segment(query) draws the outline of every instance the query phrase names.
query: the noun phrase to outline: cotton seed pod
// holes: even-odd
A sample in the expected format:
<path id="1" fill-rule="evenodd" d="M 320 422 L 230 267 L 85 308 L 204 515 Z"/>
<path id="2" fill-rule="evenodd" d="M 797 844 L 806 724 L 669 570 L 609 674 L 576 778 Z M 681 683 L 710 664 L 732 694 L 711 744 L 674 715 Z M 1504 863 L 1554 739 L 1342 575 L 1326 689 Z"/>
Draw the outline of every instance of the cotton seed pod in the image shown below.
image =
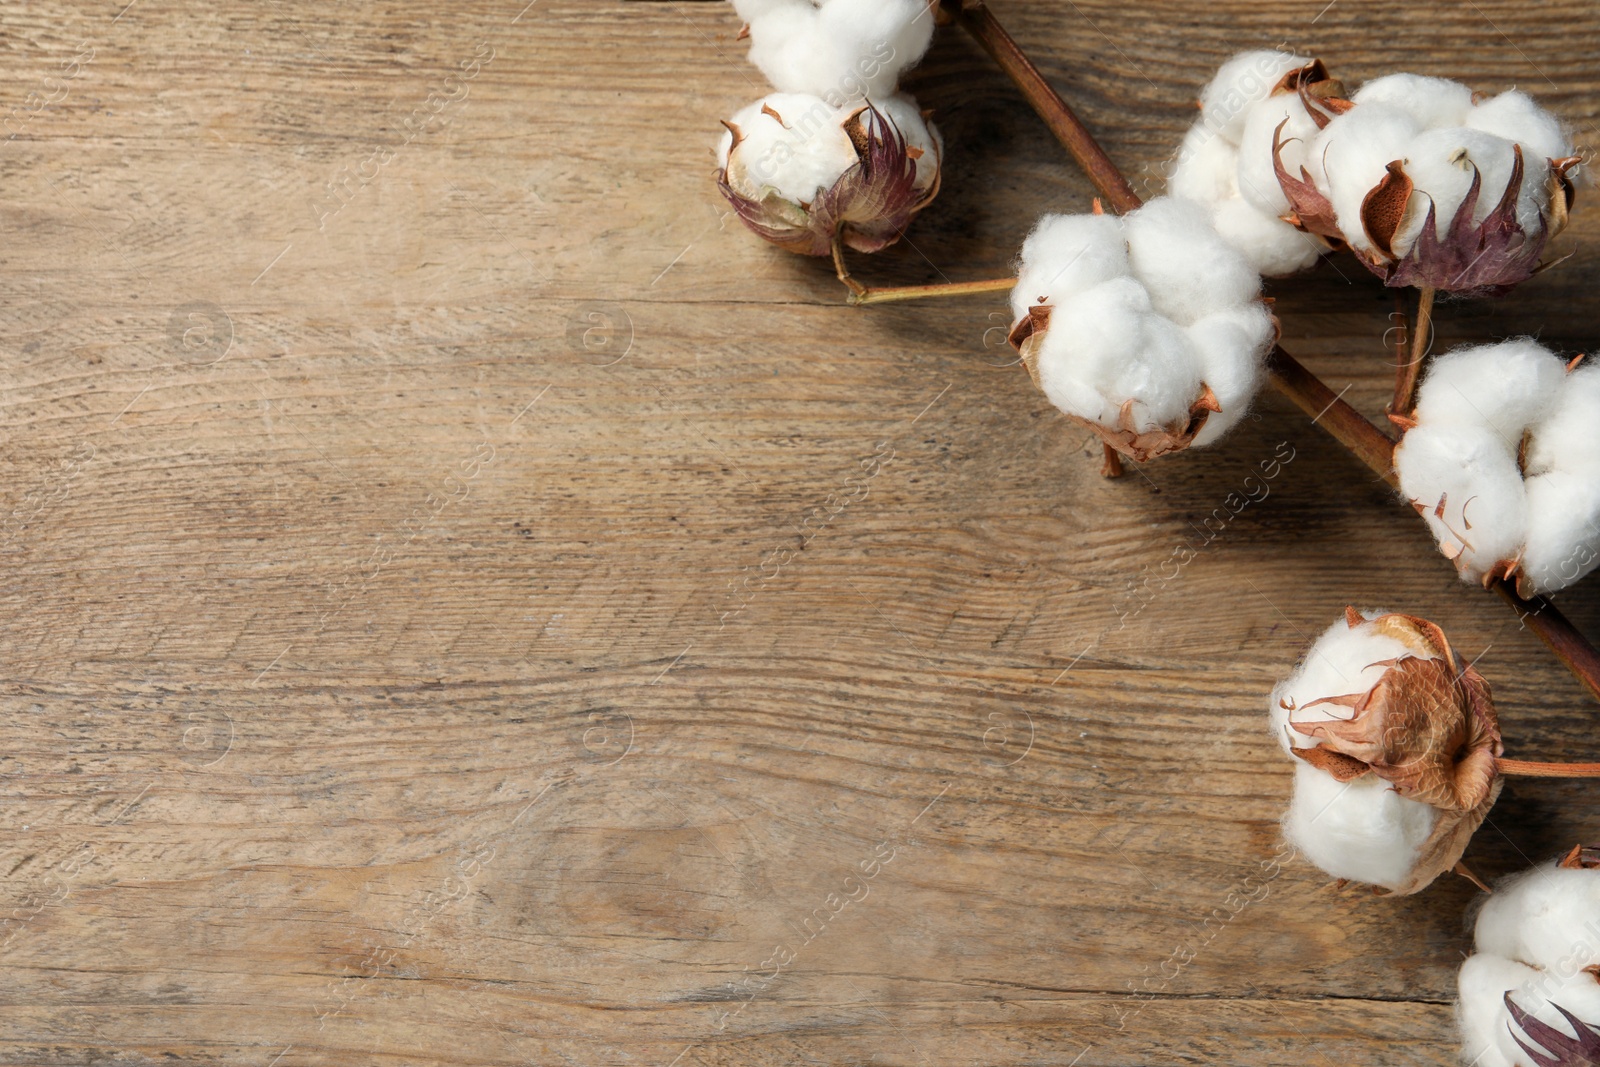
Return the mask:
<path id="1" fill-rule="evenodd" d="M 1600 866 L 1600 850 L 1578 846 L 1557 862 L 1543 864 L 1501 882 L 1484 902 L 1474 924 L 1476 954 L 1466 959 L 1459 972 L 1457 1016 L 1463 1039 L 1462 1060 L 1477 1067 L 1589 1067 L 1600 1062 Z"/>
<path id="2" fill-rule="evenodd" d="M 1395 420 L 1408 427 L 1393 456 L 1402 492 L 1428 523 L 1443 554 L 1453 562 L 1463 580 L 1487 585 L 1500 578 L 1514 579 L 1522 596 L 1554 592 L 1572 585 L 1600 564 L 1600 364 L 1568 363 L 1530 339 L 1520 338 L 1496 344 L 1458 350 L 1435 359 L 1422 384 L 1413 417 Z"/>
<path id="3" fill-rule="evenodd" d="M 1315 643 L 1296 672 L 1273 692 L 1271 718 L 1281 744 L 1297 761 L 1294 793 L 1285 823 L 1286 838 L 1322 869 L 1337 878 L 1371 883 L 1399 896 L 1417 892 L 1455 865 L 1499 794 L 1501 783 L 1495 766 L 1502 747 L 1487 682 L 1454 651 L 1440 628 L 1420 618 L 1389 612 L 1360 613 L 1353 607 Z"/>
<path id="4" fill-rule="evenodd" d="M 897 241 L 914 216 L 934 199 L 941 184 L 942 140 L 909 97 L 902 94 L 877 102 L 835 107 L 817 96 L 779 92 L 752 104 L 727 121 L 719 149 L 718 186 L 748 227 L 762 237 L 794 253 L 822 256 L 830 253 L 836 238 L 857 251 L 875 252 Z"/>
<path id="5" fill-rule="evenodd" d="M 1284 218 L 1307 232 L 1347 244 L 1360 260 L 1390 286 L 1415 286 L 1475 296 L 1503 292 L 1538 271 L 1547 241 L 1564 228 L 1574 198 L 1572 145 L 1554 118 L 1517 90 L 1479 101 L 1465 86 L 1442 79 L 1398 73 L 1367 84 L 1349 100 L 1305 80 L 1298 89 L 1307 115 L 1319 129 L 1312 137 L 1285 118 L 1275 131 L 1270 148 L 1276 177 L 1291 210 Z"/>
<path id="6" fill-rule="evenodd" d="M 1264 376 L 1264 358 L 1276 339 L 1276 321 L 1259 295 L 1260 276 L 1213 228 L 1202 206 L 1174 198 L 1155 198 L 1124 218 L 1102 214 L 1044 217 L 1023 245 L 1018 282 L 1012 293 L 1013 327 L 1009 337 L 1034 381 L 1057 408 L 1119 452 L 1138 461 L 1214 442 L 1243 417 Z"/>

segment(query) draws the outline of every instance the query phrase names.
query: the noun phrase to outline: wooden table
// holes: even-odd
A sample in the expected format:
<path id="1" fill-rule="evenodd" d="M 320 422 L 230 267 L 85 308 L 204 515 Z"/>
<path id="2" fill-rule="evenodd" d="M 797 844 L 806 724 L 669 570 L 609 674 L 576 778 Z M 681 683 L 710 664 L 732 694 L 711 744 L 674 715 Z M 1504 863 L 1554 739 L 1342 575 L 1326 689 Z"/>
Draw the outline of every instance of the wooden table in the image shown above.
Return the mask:
<path id="1" fill-rule="evenodd" d="M 1402 901 L 1335 884 L 1277 847 L 1291 770 L 1264 724 L 1267 691 L 1347 603 L 1420 612 L 1440 622 L 1495 686 L 1512 755 L 1595 758 L 1594 706 L 1499 602 L 1458 582 L 1414 516 L 1286 402 L 1270 396 L 1227 444 L 1102 480 L 1097 453 L 1011 365 L 1001 298 L 850 310 L 826 266 L 764 247 L 733 220 L 710 180 L 717 121 L 764 91 L 723 3 L 596 0 L 356 4 L 44 1 L 0 14 L 0 363 L 3 598 L 0 1062 L 7 1064 L 678 1064 L 1438 1064 L 1454 1059 L 1451 1004 L 1473 887 L 1456 878 Z M 1145 192 L 1156 190 L 1208 72 L 1233 50 L 1288 42 L 1357 81 L 1398 67 L 1535 92 L 1595 143 L 1594 4 L 996 2 L 997 12 Z M 1003 271 L 1040 212 L 1086 209 L 1091 192 L 1018 95 L 969 40 L 948 32 L 910 83 L 949 138 L 946 191 L 899 248 L 857 266 L 875 284 L 985 277 Z M 1388 395 L 1391 296 L 1346 258 L 1274 287 L 1288 347 L 1370 414 Z M 1578 351 L 1596 338 L 1600 215 L 1588 190 L 1561 248 L 1575 256 L 1500 302 L 1441 306 L 1439 345 L 1526 332 Z M 1467 856 L 1491 877 L 1595 835 L 1600 807 L 1589 784 L 1515 781 Z M 1162 563 L 1275 453 L 1294 459 L 1175 577 Z M 1560 601 L 1579 624 L 1600 635 L 1592 581 Z"/>

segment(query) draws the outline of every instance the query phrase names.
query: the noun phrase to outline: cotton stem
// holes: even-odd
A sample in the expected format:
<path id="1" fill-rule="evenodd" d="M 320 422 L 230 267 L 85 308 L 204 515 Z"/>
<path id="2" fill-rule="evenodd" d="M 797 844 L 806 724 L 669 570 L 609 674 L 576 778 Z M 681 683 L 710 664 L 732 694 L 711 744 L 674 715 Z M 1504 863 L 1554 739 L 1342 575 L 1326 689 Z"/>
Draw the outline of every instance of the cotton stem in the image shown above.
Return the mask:
<path id="1" fill-rule="evenodd" d="M 1429 353 L 1432 328 L 1432 314 L 1436 293 L 1432 287 L 1421 288 L 1416 322 L 1412 336 L 1409 357 L 1397 367 L 1394 397 L 1390 407 L 1391 414 L 1409 417 L 1414 409 L 1416 388 Z"/>
<path id="2" fill-rule="evenodd" d="M 1552 778 L 1593 778 L 1600 777 L 1600 763 L 1564 763 L 1527 761 L 1501 758 L 1496 761 L 1497 770 L 1501 775 L 1514 776 Z"/>

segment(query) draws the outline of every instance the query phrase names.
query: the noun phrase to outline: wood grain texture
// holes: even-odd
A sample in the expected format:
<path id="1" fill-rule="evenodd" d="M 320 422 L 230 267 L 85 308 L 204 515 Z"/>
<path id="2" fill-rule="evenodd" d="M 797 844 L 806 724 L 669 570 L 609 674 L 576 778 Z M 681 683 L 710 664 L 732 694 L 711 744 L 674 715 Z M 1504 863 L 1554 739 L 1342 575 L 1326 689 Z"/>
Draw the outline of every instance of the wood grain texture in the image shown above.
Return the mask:
<path id="1" fill-rule="evenodd" d="M 1290 772 L 1265 727 L 1265 696 L 1314 634 L 1355 602 L 1434 618 L 1494 685 L 1513 756 L 1596 758 L 1593 703 L 1494 599 L 1458 583 L 1413 515 L 1288 405 L 1272 397 L 1224 446 L 1101 480 L 1096 447 L 1057 417 L 1003 348 L 1003 300 L 850 310 L 826 267 L 769 250 L 732 220 L 709 178 L 716 120 L 762 92 L 725 4 L 556 0 L 438 4 L 50 3 L 0 12 L 0 282 L 0 791 L 0 1062 L 8 1064 L 1126 1064 L 1438 1064 L 1454 1056 L 1450 1005 L 1472 887 L 1456 879 L 1399 902 L 1336 886 L 1277 847 Z M 995 10 L 1146 194 L 1156 189 L 1210 69 L 1236 49 L 1288 42 L 1356 80 L 1397 67 L 1536 92 L 1594 144 L 1600 11 L 1588 4 L 1126 3 L 997 0 Z M 1038 213 L 1085 208 L 1090 188 L 972 43 L 947 33 L 911 82 L 951 144 L 945 193 L 899 248 L 857 265 L 873 284 L 989 276 L 1004 269 Z M 1388 294 L 1348 260 L 1273 287 L 1290 349 L 1371 414 L 1389 395 Z M 1496 303 L 1441 306 L 1440 345 L 1531 331 L 1574 351 L 1594 343 L 1600 214 L 1580 200 L 1563 265 Z M 1584 782 L 1513 781 L 1467 858 L 1495 876 L 1594 833 L 1600 802 Z M 1174 578 L 1161 566 L 1265 459 L 1291 454 L 1266 499 L 1239 514 Z M 1600 635 L 1600 607 L 1587 583 L 1560 600 L 1577 623 Z"/>

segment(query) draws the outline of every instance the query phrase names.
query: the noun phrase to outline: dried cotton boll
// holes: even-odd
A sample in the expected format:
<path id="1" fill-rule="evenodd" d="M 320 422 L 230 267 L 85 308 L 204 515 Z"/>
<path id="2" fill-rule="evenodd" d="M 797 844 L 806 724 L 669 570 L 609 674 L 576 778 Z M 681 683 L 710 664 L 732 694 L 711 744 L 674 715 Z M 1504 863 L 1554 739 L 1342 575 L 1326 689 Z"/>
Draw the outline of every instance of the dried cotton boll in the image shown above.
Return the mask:
<path id="1" fill-rule="evenodd" d="M 1374 104 L 1355 108 L 1332 119 L 1311 145 L 1307 159 L 1307 168 L 1328 200 L 1337 221 L 1339 234 L 1354 250 L 1373 253 L 1373 242 L 1362 225 L 1361 210 L 1369 192 L 1386 178 L 1389 162 L 1403 158 L 1411 142 L 1422 130 L 1410 114 L 1386 105 Z"/>
<path id="2" fill-rule="evenodd" d="M 942 143 L 935 129 L 925 123 L 908 97 L 889 98 L 884 110 L 865 104 L 836 109 L 820 98 L 804 94 L 774 93 L 744 109 L 726 122 L 719 148 L 718 186 L 747 226 L 763 238 L 799 255 L 829 255 L 836 241 L 862 252 L 875 252 L 897 241 L 914 216 L 932 201 L 939 189 Z"/>
<path id="3" fill-rule="evenodd" d="M 751 44 L 749 58 L 778 90 L 821 95 L 837 106 L 865 99 L 876 99 L 893 94 L 901 74 L 921 59 L 931 41 L 934 20 L 929 0 L 734 0 L 735 9 L 748 25 Z"/>
<path id="4" fill-rule="evenodd" d="M 1158 197 L 1124 218 L 1102 215 L 1046 216 L 1024 243 L 1012 303 L 1015 320 L 1010 339 L 1036 383 L 1062 412 L 1098 433 L 1107 445 L 1139 461 L 1217 439 L 1245 413 L 1262 378 L 1264 359 L 1275 338 L 1276 323 L 1259 297 L 1260 276 L 1211 226 L 1205 208 L 1188 201 Z"/>
<path id="5" fill-rule="evenodd" d="M 1284 826 L 1286 839 L 1333 877 L 1368 882 L 1400 895 L 1417 892 L 1455 864 L 1500 792 L 1495 760 L 1502 748 L 1487 683 L 1452 649 L 1442 630 L 1428 621 L 1395 613 L 1360 613 L 1349 607 L 1344 620 L 1322 634 L 1294 673 L 1274 690 L 1269 712 L 1275 736 L 1297 763 L 1294 792 Z"/>
<path id="6" fill-rule="evenodd" d="M 1357 105 L 1378 104 L 1406 112 L 1422 128 L 1460 126 L 1465 122 L 1473 105 L 1471 90 L 1463 84 L 1442 78 L 1405 73 L 1398 73 L 1381 77 L 1365 83 L 1350 99 Z"/>
<path id="7" fill-rule="evenodd" d="M 1520 1067 L 1527 1064 L 1589 1064 L 1600 1062 L 1600 982 L 1595 975 L 1600 963 L 1600 871 L 1594 850 L 1577 847 L 1555 864 L 1543 864 L 1499 883 L 1481 907 L 1475 923 L 1475 953 L 1462 964 L 1458 980 L 1457 1019 L 1463 1034 L 1463 1061 L 1482 1067 Z"/>
<path id="8" fill-rule="evenodd" d="M 1308 65 L 1311 59 L 1276 50 L 1257 50 L 1237 54 L 1224 63 L 1201 93 L 1201 125 L 1237 145 L 1242 137 L 1251 107 L 1268 96 L 1285 75 Z"/>
<path id="9" fill-rule="evenodd" d="M 1250 112 L 1240 141 L 1236 179 L 1240 195 L 1260 211 L 1273 217 L 1280 217 L 1291 211 L 1292 207 L 1277 178 L 1273 151 L 1275 139 L 1280 140 L 1283 146 L 1276 159 L 1295 174 L 1305 163 L 1312 144 L 1320 129 L 1297 94 L 1284 92 L 1257 103 Z"/>
<path id="10" fill-rule="evenodd" d="M 1403 161 L 1404 174 L 1412 184 L 1412 191 L 1399 227 L 1389 241 L 1391 255 L 1402 258 L 1410 251 L 1431 210 L 1437 239 L 1444 240 L 1477 179 L 1479 189 L 1470 218 L 1481 225 L 1495 207 L 1512 179 L 1517 164 L 1514 143 L 1489 133 L 1462 127 L 1425 130 L 1413 140 Z M 1537 182 L 1521 181 L 1515 206 L 1515 219 L 1526 233 L 1538 230 L 1546 194 Z"/>

